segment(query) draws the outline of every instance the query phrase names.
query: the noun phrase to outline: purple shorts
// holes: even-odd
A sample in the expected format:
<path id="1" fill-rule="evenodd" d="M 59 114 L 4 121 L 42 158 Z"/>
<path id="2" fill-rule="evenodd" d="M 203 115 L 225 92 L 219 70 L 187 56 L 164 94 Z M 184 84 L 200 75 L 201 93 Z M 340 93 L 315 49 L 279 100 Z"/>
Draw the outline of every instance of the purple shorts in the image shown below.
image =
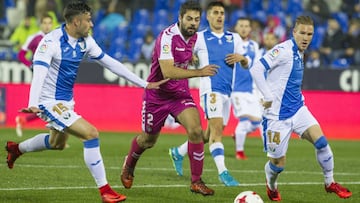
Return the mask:
<path id="1" fill-rule="evenodd" d="M 188 108 L 193 107 L 198 108 L 190 94 L 188 97 L 178 98 L 179 99 L 173 98 L 168 100 L 164 100 L 144 99 L 142 106 L 142 130 L 149 134 L 158 134 L 161 130 L 164 125 L 165 121 L 170 113 L 174 118 L 178 115 L 184 110 Z"/>

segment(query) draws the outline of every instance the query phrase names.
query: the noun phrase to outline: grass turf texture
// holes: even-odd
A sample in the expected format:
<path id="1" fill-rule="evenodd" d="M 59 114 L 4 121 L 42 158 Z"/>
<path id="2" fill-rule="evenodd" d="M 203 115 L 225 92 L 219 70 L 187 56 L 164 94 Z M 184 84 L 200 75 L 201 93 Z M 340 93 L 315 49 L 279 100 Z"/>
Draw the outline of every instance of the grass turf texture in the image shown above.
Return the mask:
<path id="1" fill-rule="evenodd" d="M 252 190 L 257 192 L 265 202 L 270 202 L 266 194 L 265 185 L 264 164 L 267 160 L 266 155 L 262 151 L 262 143 L 259 137 L 248 137 L 246 141 L 246 153 L 249 159 L 245 161 L 236 160 L 234 154 L 234 141 L 229 137 L 223 137 L 225 149 L 226 165 L 233 176 L 242 184 L 238 187 L 225 187 L 219 182 L 216 167 L 208 149 L 208 145 L 204 145 L 206 150 L 203 178 L 207 185 L 215 190 L 215 195 L 206 197 L 198 194 L 192 194 L 189 190 L 190 178 L 189 161 L 187 156 L 184 160 L 184 177 L 177 176 L 172 166 L 168 153 L 169 148 L 183 143 L 187 138 L 182 135 L 168 135 L 164 134 L 160 136 L 154 148 L 146 151 L 138 162 L 135 174 L 135 180 L 132 189 L 123 189 L 119 177 L 123 160 L 129 149 L 131 140 L 135 134 L 127 133 L 112 133 L 102 132 L 100 136 L 101 150 L 106 168 L 108 181 L 115 190 L 128 196 L 126 202 L 135 203 L 157 203 L 166 202 L 177 203 L 192 202 L 223 203 L 232 202 L 240 191 Z M 25 154 L 17 160 L 13 169 L 8 169 L 6 165 L 6 150 L 0 150 L 0 155 L 3 160 L 0 164 L 0 201 L 9 203 L 18 202 L 36 203 L 49 202 L 101 202 L 99 193 L 91 176 L 83 161 L 82 142 L 71 136 L 69 140 L 70 147 L 62 151 L 48 151 Z M 279 178 L 279 189 L 284 203 L 295 202 L 317 203 L 321 202 L 332 203 L 337 202 L 356 203 L 360 202 L 360 180 L 359 141 L 346 141 L 330 140 L 335 159 L 335 179 L 351 190 L 354 195 L 349 199 L 340 199 L 334 193 L 330 194 L 325 192 L 321 170 L 315 158 L 313 147 L 306 141 L 295 139 L 291 139 L 287 157 L 287 166 Z M 41 131 L 25 130 L 23 138 L 16 137 L 14 129 L 0 129 L 0 140 L 4 147 L 7 140 L 22 141 L 40 132 Z"/>

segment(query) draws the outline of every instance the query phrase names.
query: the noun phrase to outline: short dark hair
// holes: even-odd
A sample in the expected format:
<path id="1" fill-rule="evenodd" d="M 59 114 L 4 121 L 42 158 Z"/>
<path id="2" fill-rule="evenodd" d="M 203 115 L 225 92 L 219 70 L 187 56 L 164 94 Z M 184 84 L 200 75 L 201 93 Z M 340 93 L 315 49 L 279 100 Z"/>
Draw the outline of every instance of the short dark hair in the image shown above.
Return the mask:
<path id="1" fill-rule="evenodd" d="M 202 9 L 200 5 L 197 1 L 188 1 L 186 2 L 181 5 L 179 13 L 182 18 L 188 10 L 192 10 L 199 11 L 201 15 L 202 11 Z"/>
<path id="2" fill-rule="evenodd" d="M 78 15 L 86 13 L 91 13 L 91 8 L 85 3 L 81 1 L 77 1 L 67 4 L 63 12 L 63 16 L 66 22 L 72 22 L 73 18 Z"/>
<path id="3" fill-rule="evenodd" d="M 208 11 L 214 7 L 216 6 L 221 7 L 225 9 L 225 6 L 223 2 L 219 1 L 214 1 L 210 2 L 207 6 L 206 11 Z"/>

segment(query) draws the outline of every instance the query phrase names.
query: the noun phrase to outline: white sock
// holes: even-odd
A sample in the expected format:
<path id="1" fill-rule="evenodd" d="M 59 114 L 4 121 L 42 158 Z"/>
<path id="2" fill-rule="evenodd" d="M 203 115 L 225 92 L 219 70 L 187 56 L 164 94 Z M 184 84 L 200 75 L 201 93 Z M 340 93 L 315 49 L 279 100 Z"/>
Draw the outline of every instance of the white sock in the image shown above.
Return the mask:
<path id="1" fill-rule="evenodd" d="M 321 167 L 322 168 L 324 177 L 325 183 L 327 186 L 334 182 L 333 173 L 334 165 L 333 154 L 331 149 L 329 145 L 326 145 L 326 146 L 320 149 L 316 149 L 316 154 L 317 160 Z"/>
<path id="2" fill-rule="evenodd" d="M 218 174 L 220 174 L 228 169 L 226 168 L 225 164 L 224 149 L 224 145 L 220 142 L 216 142 L 212 144 L 209 147 L 210 152 L 214 160 L 218 170 Z"/>
<path id="3" fill-rule="evenodd" d="M 244 146 L 246 138 L 248 131 L 251 126 L 251 124 L 250 120 L 242 120 L 244 121 L 239 121 L 236 127 L 235 131 L 235 135 L 236 151 L 244 151 Z"/>
<path id="4" fill-rule="evenodd" d="M 277 180 L 278 176 L 281 172 L 283 169 L 284 168 L 279 168 L 273 165 L 273 167 L 277 168 L 277 171 L 271 169 L 270 164 L 271 164 L 269 160 L 265 165 L 265 171 L 267 183 L 269 188 L 274 191 L 276 188 L 277 190 Z"/>
<path id="5" fill-rule="evenodd" d="M 188 141 L 186 141 L 186 142 L 179 146 L 178 149 L 179 154 L 184 157 L 187 153 L 188 149 Z"/>
<path id="6" fill-rule="evenodd" d="M 99 142 L 98 137 L 94 139 L 85 141 L 84 144 L 84 160 L 98 187 L 99 188 L 107 184 L 108 183 L 106 177 L 105 169 L 102 157 L 100 151 Z"/>
<path id="7" fill-rule="evenodd" d="M 47 133 L 41 133 L 20 143 L 19 146 L 19 148 L 20 152 L 24 153 L 28 152 L 43 151 L 41 150 L 51 149 L 51 147 L 49 143 L 49 134 Z"/>

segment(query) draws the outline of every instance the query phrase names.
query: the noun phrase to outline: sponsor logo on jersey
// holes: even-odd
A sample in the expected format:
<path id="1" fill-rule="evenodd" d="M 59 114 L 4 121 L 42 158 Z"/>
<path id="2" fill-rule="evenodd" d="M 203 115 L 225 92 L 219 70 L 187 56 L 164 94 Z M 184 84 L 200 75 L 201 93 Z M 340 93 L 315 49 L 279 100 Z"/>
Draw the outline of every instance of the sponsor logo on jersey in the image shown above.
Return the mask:
<path id="1" fill-rule="evenodd" d="M 79 51 L 84 52 L 86 51 L 86 46 L 85 41 L 81 41 L 77 43 L 79 44 L 81 50 Z"/>
<path id="2" fill-rule="evenodd" d="M 231 43 L 233 42 L 233 36 L 231 35 L 225 35 L 226 41 L 226 42 Z"/>
<path id="3" fill-rule="evenodd" d="M 215 39 L 215 37 L 208 37 L 207 40 L 209 41 Z"/>
<path id="4" fill-rule="evenodd" d="M 166 45 L 163 45 L 162 49 L 162 53 L 167 54 L 169 53 L 170 49 L 169 45 L 165 44 Z"/>
<path id="5" fill-rule="evenodd" d="M 272 50 L 271 51 L 269 54 L 272 59 L 276 58 L 279 54 L 280 53 L 279 49 L 276 48 Z"/>
<path id="6" fill-rule="evenodd" d="M 66 120 L 68 120 L 71 116 L 72 115 L 68 112 L 64 112 L 63 118 Z"/>
<path id="7" fill-rule="evenodd" d="M 185 51 L 185 48 L 175 47 L 175 50 L 178 51 Z"/>

